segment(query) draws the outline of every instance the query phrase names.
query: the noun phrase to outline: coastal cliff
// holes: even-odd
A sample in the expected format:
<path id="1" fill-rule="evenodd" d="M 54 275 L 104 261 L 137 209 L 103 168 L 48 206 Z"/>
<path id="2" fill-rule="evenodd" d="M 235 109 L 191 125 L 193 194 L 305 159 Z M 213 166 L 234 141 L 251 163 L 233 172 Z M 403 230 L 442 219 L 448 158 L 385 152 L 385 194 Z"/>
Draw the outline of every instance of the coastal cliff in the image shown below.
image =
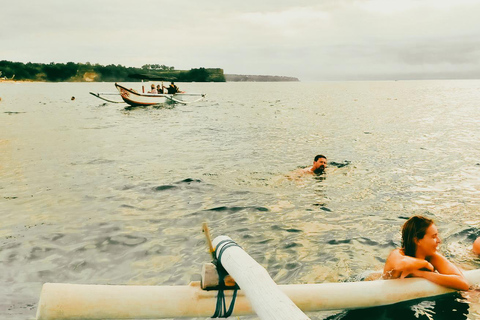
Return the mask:
<path id="1" fill-rule="evenodd" d="M 260 75 L 250 75 L 230 74 L 225 74 L 225 78 L 227 82 L 296 82 L 301 81 L 297 78 L 293 77 L 282 76 Z"/>

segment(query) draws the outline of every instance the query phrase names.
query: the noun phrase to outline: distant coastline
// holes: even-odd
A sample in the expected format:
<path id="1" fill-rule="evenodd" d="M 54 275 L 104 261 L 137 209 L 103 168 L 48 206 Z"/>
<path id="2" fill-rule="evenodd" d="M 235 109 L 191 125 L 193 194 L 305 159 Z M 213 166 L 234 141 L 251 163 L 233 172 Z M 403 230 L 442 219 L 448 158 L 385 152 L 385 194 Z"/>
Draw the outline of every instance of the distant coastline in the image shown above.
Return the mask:
<path id="1" fill-rule="evenodd" d="M 151 64 L 145 65 L 140 68 L 127 67 L 120 65 L 109 65 L 105 66 L 98 64 L 67 62 L 69 63 L 51 63 L 47 64 L 30 62 L 26 63 L 0 60 L 0 82 L 117 82 L 138 82 L 143 80 L 189 82 L 262 82 L 299 81 L 298 78 L 282 76 L 225 74 L 223 69 L 219 68 L 195 68 L 188 70 L 175 70 L 174 67 L 156 64 Z"/>
<path id="2" fill-rule="evenodd" d="M 251 75 L 231 74 L 224 74 L 225 78 L 227 82 L 297 82 L 301 81 L 298 78 L 294 77 L 282 76 L 260 75 Z"/>

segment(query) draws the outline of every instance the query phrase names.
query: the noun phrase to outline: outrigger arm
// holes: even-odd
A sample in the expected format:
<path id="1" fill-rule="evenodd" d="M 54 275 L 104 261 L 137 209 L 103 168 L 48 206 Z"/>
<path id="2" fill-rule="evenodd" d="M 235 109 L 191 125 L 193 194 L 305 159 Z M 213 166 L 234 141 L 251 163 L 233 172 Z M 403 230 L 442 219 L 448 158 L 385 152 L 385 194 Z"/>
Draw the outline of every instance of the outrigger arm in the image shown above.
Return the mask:
<path id="1" fill-rule="evenodd" d="M 105 92 L 107 93 L 102 93 L 88 92 L 92 95 L 98 98 L 108 102 L 115 103 L 124 103 L 124 101 L 117 101 L 113 100 L 103 97 L 103 95 L 121 95 L 118 93 L 111 93 Z"/>

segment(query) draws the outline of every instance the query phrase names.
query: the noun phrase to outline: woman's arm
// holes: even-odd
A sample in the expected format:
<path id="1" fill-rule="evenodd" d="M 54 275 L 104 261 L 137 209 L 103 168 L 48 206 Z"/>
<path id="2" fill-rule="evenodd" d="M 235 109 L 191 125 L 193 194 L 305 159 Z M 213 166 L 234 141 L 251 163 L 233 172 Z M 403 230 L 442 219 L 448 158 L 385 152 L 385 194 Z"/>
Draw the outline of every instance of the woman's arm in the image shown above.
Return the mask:
<path id="1" fill-rule="evenodd" d="M 403 277 L 407 276 L 413 272 L 411 271 L 422 269 L 433 271 L 434 269 L 433 265 L 424 259 L 420 259 L 404 255 L 400 249 L 395 249 L 397 250 L 392 251 L 386 261 L 383 275 L 384 279 L 405 278 Z"/>
<path id="2" fill-rule="evenodd" d="M 416 270 L 412 272 L 411 271 L 411 275 L 424 278 L 439 285 L 458 290 L 462 290 L 466 291 L 469 290 L 469 285 L 465 278 L 461 275 L 451 274 L 444 274 L 428 271 Z"/>
<path id="3" fill-rule="evenodd" d="M 469 285 L 467 281 L 464 277 L 461 271 L 452 263 L 440 254 L 436 253 L 435 255 L 430 258 L 430 261 L 435 268 L 439 272 L 419 271 L 415 271 L 411 274 L 417 277 L 422 277 L 437 284 L 458 290 L 469 290 Z"/>

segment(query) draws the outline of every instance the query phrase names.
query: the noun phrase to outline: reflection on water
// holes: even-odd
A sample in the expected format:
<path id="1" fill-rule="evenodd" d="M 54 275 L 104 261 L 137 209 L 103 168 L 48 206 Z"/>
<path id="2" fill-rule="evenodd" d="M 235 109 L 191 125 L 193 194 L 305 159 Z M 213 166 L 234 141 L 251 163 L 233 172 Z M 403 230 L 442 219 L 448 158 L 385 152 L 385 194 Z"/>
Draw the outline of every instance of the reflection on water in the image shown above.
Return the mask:
<path id="1" fill-rule="evenodd" d="M 436 220 L 443 242 L 441 251 L 450 259 L 465 269 L 479 268 L 480 260 L 469 251 L 474 238 L 480 235 L 480 172 L 478 143 L 480 111 L 477 105 L 480 81 L 398 81 L 394 82 L 272 83 L 194 83 L 181 85 L 188 91 L 207 93 L 207 100 L 192 105 L 138 108 L 126 108 L 117 104 L 105 104 L 87 93 L 113 91 L 112 83 L 10 83 L 1 85 L 2 99 L 0 106 L 0 212 L 3 218 L 0 227 L 0 310 L 6 310 L 4 319 L 33 319 L 41 285 L 46 282 L 157 285 L 183 285 L 198 277 L 201 266 L 210 259 L 200 225 L 207 220 L 214 236 L 227 234 L 264 266 L 277 283 L 314 283 L 358 280 L 367 271 L 381 270 L 389 252 L 400 244 L 400 226 L 412 214 L 424 214 Z M 391 319 L 443 319 L 443 313 L 453 319 L 480 319 L 478 294 L 470 292 L 462 297 L 444 298 L 374 309 L 311 314 L 312 319 L 348 319 L 352 318 Z M 289 172 L 308 165 L 319 152 L 330 158 L 327 173 L 290 180 Z"/>

